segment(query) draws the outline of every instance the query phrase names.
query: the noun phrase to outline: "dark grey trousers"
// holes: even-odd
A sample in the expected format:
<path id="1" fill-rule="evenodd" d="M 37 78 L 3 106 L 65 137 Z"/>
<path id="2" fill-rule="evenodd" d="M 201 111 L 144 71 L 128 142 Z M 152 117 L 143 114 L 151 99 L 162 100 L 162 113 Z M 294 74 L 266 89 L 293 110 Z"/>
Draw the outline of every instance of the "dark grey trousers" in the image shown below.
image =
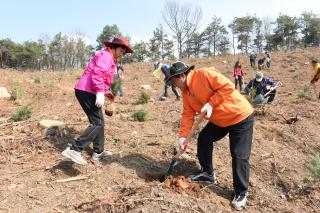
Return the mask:
<path id="1" fill-rule="evenodd" d="M 95 107 L 96 95 L 94 94 L 79 90 L 75 90 L 75 95 L 82 108 L 87 116 L 89 120 L 90 124 L 75 142 L 71 148 L 72 149 L 77 151 L 81 151 L 87 147 L 92 141 L 93 144 L 93 150 L 97 153 L 101 153 L 104 149 L 105 138 L 104 137 L 104 118 L 102 108 Z"/>
<path id="2" fill-rule="evenodd" d="M 162 96 L 167 97 L 168 97 L 168 90 L 170 86 L 172 90 L 176 97 L 176 98 L 180 98 L 179 92 L 178 92 L 176 88 L 172 83 L 171 81 L 167 81 L 169 82 L 165 82 L 164 91 Z"/>

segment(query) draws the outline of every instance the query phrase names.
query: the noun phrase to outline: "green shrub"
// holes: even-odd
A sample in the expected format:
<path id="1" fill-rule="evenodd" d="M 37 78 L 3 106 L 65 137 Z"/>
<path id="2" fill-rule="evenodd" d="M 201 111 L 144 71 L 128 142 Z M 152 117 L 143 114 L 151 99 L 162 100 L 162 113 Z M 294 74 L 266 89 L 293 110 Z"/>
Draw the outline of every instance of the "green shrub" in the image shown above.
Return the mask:
<path id="1" fill-rule="evenodd" d="M 43 82 L 45 87 L 48 88 L 52 88 L 54 86 L 54 82 L 50 80 L 46 80 Z"/>
<path id="2" fill-rule="evenodd" d="M 146 120 L 148 115 L 148 112 L 147 112 L 143 110 L 136 110 L 132 116 L 135 122 L 136 121 L 142 122 Z"/>
<path id="3" fill-rule="evenodd" d="M 41 83 L 40 79 L 41 78 L 37 77 L 34 79 L 34 83 L 39 84 Z"/>
<path id="4" fill-rule="evenodd" d="M 32 113 L 32 107 L 30 105 L 27 105 L 23 106 L 16 111 L 16 112 L 12 114 L 11 119 L 16 122 L 16 121 L 20 121 L 29 119 L 31 117 Z"/>
<path id="5" fill-rule="evenodd" d="M 59 73 L 58 79 L 59 83 L 62 79 L 63 81 L 64 75 L 63 73 Z"/>
<path id="6" fill-rule="evenodd" d="M 145 93 L 147 92 L 142 91 L 140 95 L 138 100 L 138 104 L 145 104 L 149 102 L 150 98 L 149 94 Z"/>
<path id="7" fill-rule="evenodd" d="M 115 79 L 112 84 L 111 86 L 111 90 L 114 96 L 118 96 L 120 89 L 123 84 L 123 80 L 119 78 L 117 79 Z"/>
<path id="8" fill-rule="evenodd" d="M 143 145 L 143 141 L 139 140 L 135 141 L 134 141 L 129 144 L 131 148 L 136 148 Z"/>
<path id="9" fill-rule="evenodd" d="M 308 178 L 307 176 L 304 180 L 304 182 L 311 184 L 314 184 L 318 182 L 320 182 L 320 156 L 318 155 L 311 155 L 309 159 L 309 165 L 307 167 L 307 172 Z"/>
<path id="10" fill-rule="evenodd" d="M 299 91 L 298 96 L 300 98 L 304 98 L 308 96 L 309 96 L 310 90 L 310 86 L 309 85 L 305 85 L 303 89 Z"/>
<path id="11" fill-rule="evenodd" d="M 255 87 L 251 87 L 250 91 L 249 92 L 249 101 L 252 105 L 254 101 L 254 97 L 256 96 L 257 89 Z"/>
<path id="12" fill-rule="evenodd" d="M 21 97 L 23 96 L 24 92 L 22 88 L 18 85 L 14 85 L 11 90 L 11 98 L 12 100 L 16 100 Z"/>

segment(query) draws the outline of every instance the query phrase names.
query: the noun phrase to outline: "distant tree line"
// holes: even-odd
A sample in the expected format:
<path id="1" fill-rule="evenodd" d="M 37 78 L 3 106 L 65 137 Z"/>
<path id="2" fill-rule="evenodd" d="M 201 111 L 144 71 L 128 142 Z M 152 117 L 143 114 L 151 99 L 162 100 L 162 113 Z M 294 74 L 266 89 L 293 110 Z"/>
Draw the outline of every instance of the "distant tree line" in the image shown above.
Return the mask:
<path id="1" fill-rule="evenodd" d="M 154 30 L 151 38 L 147 41 L 143 41 L 132 43 L 129 35 L 123 35 L 117 25 L 106 25 L 97 39 L 98 44 L 94 49 L 91 45 L 87 45 L 82 38 L 75 38 L 69 37 L 60 33 L 56 34 L 51 41 L 46 43 L 42 39 L 36 42 L 28 41 L 22 44 L 18 44 L 8 39 L 4 39 L 0 40 L 0 68 L 20 68 L 36 70 L 61 70 L 79 68 L 84 68 L 90 57 L 95 51 L 104 47 L 103 41 L 112 39 L 114 35 L 118 35 L 126 37 L 134 50 L 133 54 L 126 55 L 122 60 L 123 63 L 162 60 L 176 60 L 176 54 L 178 59 L 185 58 L 194 58 L 229 54 L 238 52 L 242 53 L 269 51 L 289 50 L 314 46 L 320 47 L 320 16 L 311 12 L 304 12 L 298 17 L 281 14 L 273 21 L 269 18 L 259 18 L 255 15 L 247 15 L 243 17 L 235 17 L 228 26 L 223 25 L 221 18 L 214 16 L 211 21 L 204 30 L 200 31 L 199 26 L 202 14 L 201 9 L 190 4 L 183 4 L 176 1 L 167 1 L 164 6 L 162 13 L 165 23 L 168 28 L 166 32 L 161 24 Z"/>
<path id="2" fill-rule="evenodd" d="M 86 45 L 82 38 L 74 38 L 58 33 L 53 38 L 48 44 L 40 39 L 37 42 L 31 41 L 24 42 L 23 44 L 16 43 L 9 39 L 4 39 L 0 40 L 0 68 L 13 68 L 37 70 L 53 70 L 51 71 L 60 70 L 73 69 L 83 67 L 86 65 L 89 55 L 92 54 L 92 48 L 90 45 Z"/>

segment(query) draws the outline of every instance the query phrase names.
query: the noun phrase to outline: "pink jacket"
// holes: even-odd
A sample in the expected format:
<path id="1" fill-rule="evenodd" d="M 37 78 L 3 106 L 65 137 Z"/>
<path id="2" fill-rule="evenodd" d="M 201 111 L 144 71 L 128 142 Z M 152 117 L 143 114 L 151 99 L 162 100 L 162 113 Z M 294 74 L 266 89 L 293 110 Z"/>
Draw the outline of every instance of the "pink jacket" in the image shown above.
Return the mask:
<path id="1" fill-rule="evenodd" d="M 114 74 L 116 61 L 112 57 L 108 49 L 107 48 L 96 52 L 94 56 L 91 59 L 80 80 L 76 83 L 75 88 L 76 89 L 84 91 L 95 94 L 98 92 L 106 92 L 110 88 L 113 81 Z"/>
<path id="2" fill-rule="evenodd" d="M 243 71 L 241 67 L 235 67 L 234 70 L 234 74 L 233 75 L 234 77 L 239 76 L 243 76 Z"/>

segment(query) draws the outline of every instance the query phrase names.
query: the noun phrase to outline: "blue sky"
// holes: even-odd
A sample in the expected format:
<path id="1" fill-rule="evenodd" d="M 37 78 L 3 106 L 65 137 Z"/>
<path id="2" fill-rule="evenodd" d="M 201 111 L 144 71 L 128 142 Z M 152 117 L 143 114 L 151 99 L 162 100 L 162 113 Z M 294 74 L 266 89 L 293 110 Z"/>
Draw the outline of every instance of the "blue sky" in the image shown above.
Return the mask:
<path id="1" fill-rule="evenodd" d="M 97 37 L 102 31 L 104 26 L 116 24 L 124 35 L 128 34 L 135 41 L 148 38 L 152 35 L 153 31 L 161 24 L 166 28 L 161 13 L 164 4 L 166 0 L 122 0 L 118 1 L 98 0 L 12 0 L 0 0 L 1 9 L 0 16 L 1 23 L 0 30 L 0 39 L 9 38 L 16 42 L 21 43 L 25 41 L 31 40 L 35 41 L 47 34 L 51 38 L 59 32 L 72 36 L 79 32 L 84 35 L 94 44 Z M 269 0 L 265 1 L 257 0 L 200 0 L 196 1 L 180 0 L 180 2 L 189 2 L 202 8 L 203 16 L 201 23 L 203 28 L 208 24 L 214 15 L 221 18 L 224 24 L 228 25 L 234 17 L 238 17 L 256 14 L 259 18 L 268 17 L 275 19 L 280 13 L 298 17 L 303 11 L 310 11 L 320 15 L 320 7 L 319 0 Z"/>

